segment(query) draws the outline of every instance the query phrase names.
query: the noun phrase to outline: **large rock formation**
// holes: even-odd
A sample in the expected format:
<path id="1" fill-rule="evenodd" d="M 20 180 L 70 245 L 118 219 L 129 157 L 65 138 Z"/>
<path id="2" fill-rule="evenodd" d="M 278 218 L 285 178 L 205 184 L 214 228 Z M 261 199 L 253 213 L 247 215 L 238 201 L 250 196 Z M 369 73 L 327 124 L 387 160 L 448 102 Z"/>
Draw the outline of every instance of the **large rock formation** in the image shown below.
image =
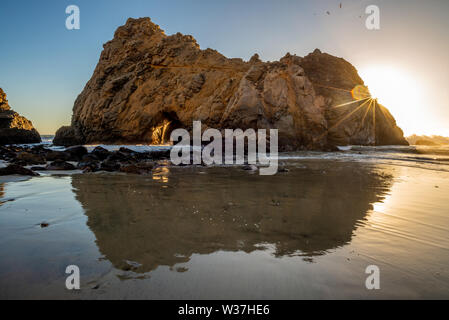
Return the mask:
<path id="1" fill-rule="evenodd" d="M 179 34 L 168 36 L 148 18 L 127 20 L 126 25 L 118 28 L 113 39 L 104 45 L 104 49 L 93 75 L 74 104 L 71 127 L 63 127 L 57 133 L 54 143 L 65 145 L 84 143 L 160 143 L 166 141 L 174 128 L 180 127 L 191 129 L 193 120 L 201 120 L 204 128 L 268 128 L 279 129 L 279 143 L 282 150 L 305 149 L 325 149 L 331 144 L 407 144 L 393 118 L 385 108 L 378 106 L 361 122 L 365 108 L 341 121 L 343 117 L 350 113 L 367 100 L 355 101 L 350 92 L 355 86 L 363 84 L 355 69 L 346 61 L 317 51 L 304 58 L 288 54 L 278 62 L 262 62 L 256 53 L 248 63 L 240 59 L 229 59 L 212 49 L 201 50 L 193 37 Z M 355 102 L 333 111 L 335 104 Z M 376 125 L 372 118 L 375 114 L 377 119 Z M 337 89 L 324 89 L 323 85 Z"/>
<path id="2" fill-rule="evenodd" d="M 37 143 L 41 142 L 41 138 L 38 132 L 34 128 L 32 124 L 29 120 L 10 109 L 6 95 L 0 87 L 0 145 L 11 144 L 33 143 Z"/>

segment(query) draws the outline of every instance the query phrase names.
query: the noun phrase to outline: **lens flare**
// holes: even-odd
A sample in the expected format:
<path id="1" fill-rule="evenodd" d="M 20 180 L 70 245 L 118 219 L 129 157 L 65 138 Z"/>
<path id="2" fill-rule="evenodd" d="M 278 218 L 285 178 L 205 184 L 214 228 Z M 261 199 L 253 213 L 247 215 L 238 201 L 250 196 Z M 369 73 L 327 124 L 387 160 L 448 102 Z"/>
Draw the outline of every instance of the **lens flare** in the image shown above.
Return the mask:
<path id="1" fill-rule="evenodd" d="M 371 94 L 368 88 L 369 87 L 367 87 L 363 85 L 358 85 L 352 89 L 351 92 L 352 97 L 356 100 L 363 100 L 369 98 L 371 98 Z"/>

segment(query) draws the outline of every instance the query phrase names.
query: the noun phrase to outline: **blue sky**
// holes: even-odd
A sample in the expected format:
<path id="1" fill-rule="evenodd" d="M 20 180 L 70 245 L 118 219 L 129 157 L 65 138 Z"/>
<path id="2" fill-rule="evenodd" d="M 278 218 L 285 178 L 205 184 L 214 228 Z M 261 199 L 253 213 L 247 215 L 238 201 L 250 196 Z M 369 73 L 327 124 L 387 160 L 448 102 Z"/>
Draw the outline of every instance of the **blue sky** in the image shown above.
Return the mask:
<path id="1" fill-rule="evenodd" d="M 0 25 L 2 45 L 0 51 L 0 85 L 8 95 L 9 101 L 13 109 L 31 119 L 41 134 L 53 133 L 59 126 L 70 123 L 73 102 L 91 76 L 100 55 L 103 44 L 112 38 L 116 28 L 125 23 L 128 17 L 149 17 L 169 34 L 179 32 L 193 35 L 203 49 L 210 47 L 229 57 L 239 57 L 247 59 L 256 52 L 265 60 L 277 60 L 287 52 L 303 56 L 317 48 L 348 60 L 360 70 L 375 69 L 381 70 L 385 66 L 392 67 L 410 81 L 398 94 L 408 96 L 419 88 L 421 101 L 408 110 L 410 103 L 405 99 L 403 105 L 388 105 L 388 93 L 384 93 L 384 104 L 389 107 L 407 133 L 432 133 L 449 135 L 449 94 L 447 76 L 449 72 L 449 45 L 447 39 L 449 28 L 449 0 L 416 1 L 412 0 L 352 0 L 289 1 L 239 0 L 218 1 L 196 0 L 187 1 L 111 0 L 86 1 L 82 0 L 50 0 L 46 1 L 2 0 L 0 4 Z M 381 31 L 368 31 L 364 25 L 366 17 L 364 10 L 368 4 L 377 4 L 381 10 Z M 69 31 L 65 27 L 66 14 L 64 9 L 71 4 L 79 5 L 81 13 L 81 29 Z M 426 122 L 412 127 L 413 119 Z"/>

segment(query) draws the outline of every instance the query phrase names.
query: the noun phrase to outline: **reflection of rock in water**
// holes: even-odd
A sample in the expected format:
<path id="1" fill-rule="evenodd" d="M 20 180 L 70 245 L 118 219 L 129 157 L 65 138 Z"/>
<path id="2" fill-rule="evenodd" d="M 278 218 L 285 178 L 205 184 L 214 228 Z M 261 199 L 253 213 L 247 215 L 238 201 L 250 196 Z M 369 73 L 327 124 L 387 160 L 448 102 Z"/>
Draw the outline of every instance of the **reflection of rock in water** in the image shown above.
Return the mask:
<path id="1" fill-rule="evenodd" d="M 184 168 L 173 169 L 168 178 L 153 180 L 151 176 L 115 175 L 83 175 L 73 176 L 72 184 L 77 198 L 85 208 L 89 226 L 96 236 L 99 249 L 117 268 L 129 268 L 124 261 L 134 261 L 141 265 L 134 266 L 137 272 L 151 271 L 161 265 L 172 266 L 177 263 L 187 262 L 193 253 L 208 254 L 218 250 L 251 252 L 264 244 L 275 247 L 275 256 L 296 255 L 300 254 L 310 256 L 322 254 L 327 250 L 342 246 L 350 241 L 358 220 L 363 219 L 373 203 L 380 200 L 391 184 L 391 178 L 365 166 L 345 163 L 316 162 L 307 164 L 308 169 L 294 168 L 288 173 L 269 177 L 248 174 L 237 169 L 221 168 L 198 169 Z"/>
<path id="2" fill-rule="evenodd" d="M 4 183 L 0 183 L 0 206 L 5 202 L 2 200 L 4 196 L 5 192 L 4 191 Z"/>

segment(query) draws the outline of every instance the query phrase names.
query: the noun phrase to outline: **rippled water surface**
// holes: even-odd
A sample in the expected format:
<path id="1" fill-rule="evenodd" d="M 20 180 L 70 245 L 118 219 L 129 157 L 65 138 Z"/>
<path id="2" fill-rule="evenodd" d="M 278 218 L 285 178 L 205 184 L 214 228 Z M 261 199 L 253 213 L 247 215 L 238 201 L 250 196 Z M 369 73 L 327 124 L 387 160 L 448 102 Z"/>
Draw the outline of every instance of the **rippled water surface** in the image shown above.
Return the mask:
<path id="1" fill-rule="evenodd" d="M 50 175 L 21 180 L 10 177 L 0 179 L 0 298 L 136 298 L 227 299 L 370 298 L 449 298 L 449 173 L 446 169 L 445 155 L 393 151 L 355 150 L 326 154 L 297 153 L 280 155 L 280 159 L 289 170 L 273 176 L 262 176 L 233 167 L 201 167 L 161 168 L 152 175 L 144 176 L 100 173 L 59 176 Z M 79 266 L 81 273 L 81 291 L 71 293 L 65 289 L 65 267 L 73 264 Z M 378 265 L 381 275 L 381 289 L 370 291 L 365 288 L 365 268 L 370 265 Z M 410 156 L 425 158 L 411 161 Z M 43 222 L 49 227 L 41 228 Z"/>

